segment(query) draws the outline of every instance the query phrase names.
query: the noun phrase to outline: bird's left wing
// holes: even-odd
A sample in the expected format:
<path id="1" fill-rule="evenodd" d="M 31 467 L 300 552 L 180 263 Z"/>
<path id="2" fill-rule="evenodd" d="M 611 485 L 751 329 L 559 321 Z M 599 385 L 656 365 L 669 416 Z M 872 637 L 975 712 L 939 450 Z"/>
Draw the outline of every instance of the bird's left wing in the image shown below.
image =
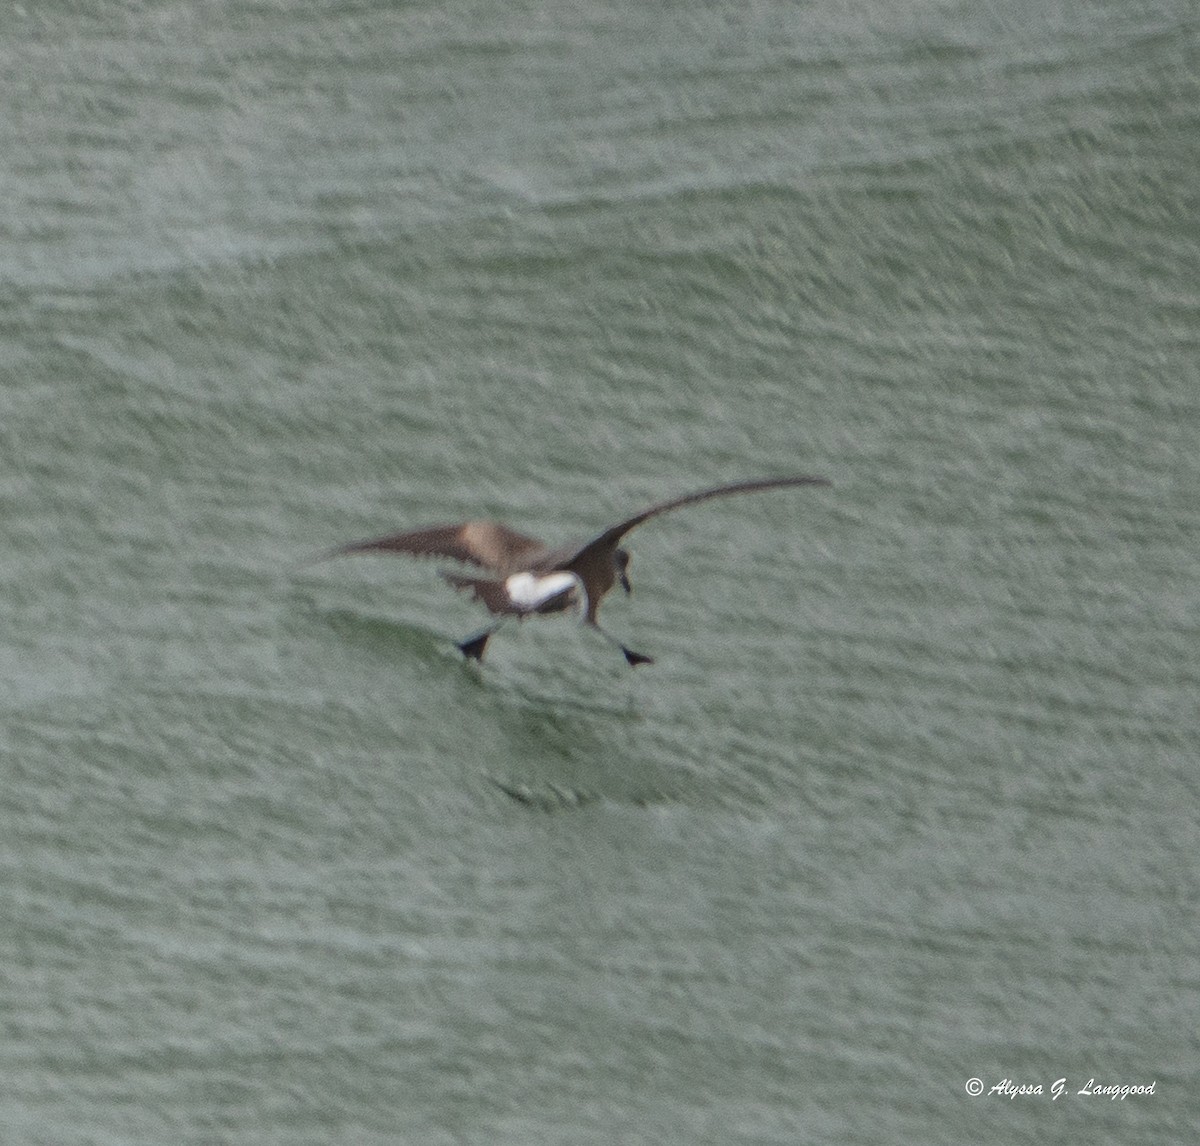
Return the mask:
<path id="1" fill-rule="evenodd" d="M 412 555 L 446 557 L 502 573 L 521 563 L 522 559 L 545 549 L 542 542 L 495 522 L 481 520 L 455 524 L 438 525 L 346 544 L 332 551 L 328 556 L 381 552 L 399 553 Z"/>

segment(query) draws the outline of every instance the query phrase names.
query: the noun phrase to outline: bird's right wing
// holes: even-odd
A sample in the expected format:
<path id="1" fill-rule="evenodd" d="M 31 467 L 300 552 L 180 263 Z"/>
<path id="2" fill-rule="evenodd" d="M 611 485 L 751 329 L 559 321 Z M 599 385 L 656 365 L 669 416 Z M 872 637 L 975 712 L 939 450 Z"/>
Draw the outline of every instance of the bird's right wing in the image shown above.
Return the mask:
<path id="1" fill-rule="evenodd" d="M 588 550 L 615 546 L 625 534 L 651 518 L 688 505 L 727 496 L 786 487 L 807 485 L 827 486 L 832 483 L 824 477 L 812 475 L 791 476 L 744 480 L 705 489 L 657 503 L 607 529 L 583 545 L 576 548 L 573 556 L 578 557 Z M 564 561 L 563 566 L 568 568 L 568 563 Z"/>
<path id="2" fill-rule="evenodd" d="M 499 572 L 510 570 L 525 558 L 544 549 L 543 543 L 498 523 L 487 521 L 470 521 L 464 523 L 438 525 L 390 535 L 348 543 L 333 550 L 328 556 L 381 552 L 449 558 Z"/>

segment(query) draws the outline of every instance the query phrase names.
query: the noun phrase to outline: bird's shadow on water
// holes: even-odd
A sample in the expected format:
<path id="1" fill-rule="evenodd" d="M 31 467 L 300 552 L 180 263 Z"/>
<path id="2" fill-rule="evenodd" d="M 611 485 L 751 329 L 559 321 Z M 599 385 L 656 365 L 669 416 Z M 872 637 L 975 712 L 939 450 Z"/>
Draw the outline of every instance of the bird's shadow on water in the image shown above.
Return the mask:
<path id="1" fill-rule="evenodd" d="M 497 791 L 523 807 L 542 812 L 570 811 L 605 802 L 643 807 L 680 801 L 682 794 L 661 760 L 648 759 L 642 745 L 649 718 L 639 696 L 625 685 L 604 679 L 603 695 L 587 677 L 587 669 L 574 669 L 555 676 L 552 688 L 547 681 L 501 679 L 498 685 L 474 669 L 488 693 L 494 728 L 504 742 L 497 758 L 521 763 L 485 772 L 485 779 Z"/>
<path id="2" fill-rule="evenodd" d="M 349 646 L 391 663 L 399 655 L 414 658 L 447 687 L 446 705 L 456 706 L 480 744 L 480 776 L 491 791 L 522 807 L 539 812 L 573 811 L 604 802 L 640 807 L 680 802 L 683 788 L 660 749 L 649 745 L 654 721 L 644 690 L 647 668 L 630 669 L 604 644 L 600 653 L 585 633 L 575 642 L 561 632 L 530 634 L 524 642 L 501 645 L 482 664 L 462 658 L 450 633 L 345 606 L 324 607 L 308 601 L 303 608 Z"/>
<path id="3" fill-rule="evenodd" d="M 704 668 L 689 668 L 681 645 L 667 647 L 658 665 L 630 668 L 593 634 L 563 626 L 510 627 L 482 664 L 464 659 L 456 647 L 458 634 L 415 624 L 372 610 L 301 599 L 293 603 L 307 622 L 296 629 L 311 637 L 314 622 L 328 631 L 318 642 L 342 646 L 347 665 L 353 664 L 358 686 L 373 695 L 377 673 L 402 671 L 409 702 L 434 724 L 425 729 L 449 763 L 456 763 L 466 788 L 516 812 L 563 813 L 606 805 L 633 808 L 719 806 L 756 815 L 771 808 L 795 767 L 799 745 L 779 743 L 752 724 L 738 731 L 737 712 L 713 706 Z"/>

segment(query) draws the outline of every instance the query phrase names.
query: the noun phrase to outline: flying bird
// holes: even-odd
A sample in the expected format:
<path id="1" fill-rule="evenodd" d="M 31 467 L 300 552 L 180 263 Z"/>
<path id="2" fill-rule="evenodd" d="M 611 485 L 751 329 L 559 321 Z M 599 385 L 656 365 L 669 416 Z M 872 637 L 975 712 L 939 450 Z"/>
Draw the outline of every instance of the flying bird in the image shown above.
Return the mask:
<path id="1" fill-rule="evenodd" d="M 488 577 L 443 570 L 440 575 L 454 587 L 470 593 L 501 620 L 456 644 L 465 657 L 481 662 L 488 640 L 506 620 L 562 612 L 584 604 L 584 622 L 619 648 L 630 666 L 653 663 L 651 656 L 631 650 L 601 627 L 597 619 L 602 600 L 617 582 L 629 594 L 632 590 L 628 575 L 630 553 L 619 543 L 632 529 L 661 514 L 715 498 L 792 486 L 829 486 L 828 478 L 805 475 L 745 480 L 717 486 L 659 502 L 602 530 L 591 538 L 554 547 L 493 521 L 475 520 L 454 524 L 442 524 L 350 543 L 333 549 L 326 557 L 368 553 L 392 553 L 449 558 L 487 571 Z"/>

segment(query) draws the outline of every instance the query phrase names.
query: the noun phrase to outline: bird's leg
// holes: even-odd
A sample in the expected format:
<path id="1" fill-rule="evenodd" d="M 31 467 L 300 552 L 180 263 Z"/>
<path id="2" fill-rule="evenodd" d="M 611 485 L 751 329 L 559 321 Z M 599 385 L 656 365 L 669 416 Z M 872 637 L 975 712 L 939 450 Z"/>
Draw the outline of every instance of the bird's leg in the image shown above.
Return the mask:
<path id="1" fill-rule="evenodd" d="M 466 658 L 482 662 L 485 648 L 489 639 L 502 625 L 503 620 L 456 644 L 458 648 Z"/>
<path id="2" fill-rule="evenodd" d="M 629 648 L 604 629 L 594 620 L 588 620 L 587 624 L 598 632 L 607 640 L 618 647 L 623 654 L 628 664 L 632 667 L 642 664 L 654 664 L 654 659 L 647 655 L 639 653 Z"/>

